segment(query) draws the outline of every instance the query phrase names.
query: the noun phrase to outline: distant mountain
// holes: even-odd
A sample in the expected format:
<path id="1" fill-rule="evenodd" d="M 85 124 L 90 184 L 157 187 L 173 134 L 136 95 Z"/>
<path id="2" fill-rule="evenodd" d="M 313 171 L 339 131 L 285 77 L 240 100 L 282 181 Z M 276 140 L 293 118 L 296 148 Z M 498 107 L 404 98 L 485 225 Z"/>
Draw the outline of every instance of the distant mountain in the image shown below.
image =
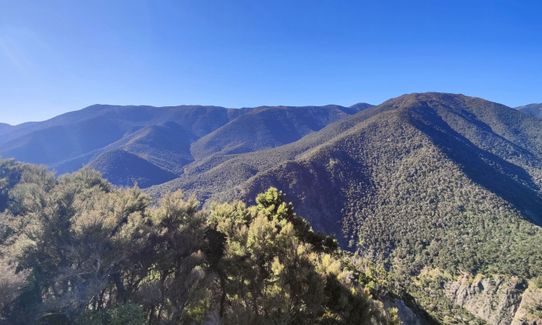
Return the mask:
<path id="1" fill-rule="evenodd" d="M 118 185 L 132 184 L 134 180 L 144 180 L 137 183 L 143 187 L 161 183 L 182 174 L 184 166 L 198 159 L 216 154 L 226 154 L 259 150 L 278 146 L 297 140 L 308 133 L 316 131 L 328 124 L 358 111 L 357 109 L 336 106 L 316 107 L 277 107 L 234 109 L 211 106 L 187 106 L 165 107 L 94 105 L 79 111 L 67 113 L 43 122 L 27 123 L 15 126 L 0 126 L 0 156 L 12 157 L 25 162 L 44 164 L 61 173 L 74 171 L 88 165 L 101 171 L 109 180 Z M 144 160 L 149 168 L 149 174 L 142 175 L 142 161 L 133 171 L 129 162 Z"/>
<path id="2" fill-rule="evenodd" d="M 359 111 L 375 106 L 367 103 L 357 103 L 349 107 L 351 109 L 357 110 Z"/>
<path id="3" fill-rule="evenodd" d="M 101 171 L 104 177 L 116 184 L 124 186 L 131 186 L 135 184 L 141 187 L 147 187 L 153 184 L 166 182 L 177 176 L 162 169 L 142 158 L 136 155 L 123 150 L 110 150 L 100 155 L 88 165 L 92 168 Z"/>
<path id="4" fill-rule="evenodd" d="M 0 123 L 0 133 L 1 135 L 4 131 L 5 132 L 11 128 L 11 125 L 3 123 Z"/>
<path id="5" fill-rule="evenodd" d="M 234 154 L 272 148 L 298 140 L 307 134 L 319 130 L 330 123 L 343 118 L 358 111 L 359 108 L 352 109 L 339 106 L 330 105 L 321 107 L 260 107 L 248 110 L 246 113 L 198 140 L 192 147 L 192 153 L 197 160 L 216 153 L 227 154 Z"/>
<path id="6" fill-rule="evenodd" d="M 143 134 L 155 126 L 160 127 L 169 122 L 176 124 L 176 134 L 182 133 L 181 137 L 169 140 L 178 142 L 181 148 L 194 139 L 208 133 L 237 116 L 239 112 L 219 107 L 186 106 L 159 108 L 144 106 L 116 106 L 96 105 L 79 111 L 65 114 L 44 122 L 25 124 L 12 127 L 0 140 L 0 155 L 7 157 L 13 157 L 22 161 L 36 163 L 45 164 L 61 173 L 73 171 L 78 169 L 89 163 L 105 151 L 122 149 L 129 150 L 133 149 L 133 153 L 150 160 L 166 160 L 172 157 L 166 153 L 158 151 L 164 145 L 156 143 L 151 145 L 154 149 L 149 152 L 143 150 L 140 141 L 146 141 L 142 138 L 147 136 L 147 140 L 152 139 L 153 133 Z M 183 161 L 173 162 L 180 166 Z M 105 166 L 105 162 L 101 161 L 100 166 Z M 157 184 L 159 180 L 150 183 Z"/>
<path id="7" fill-rule="evenodd" d="M 531 104 L 517 107 L 516 109 L 517 109 L 525 113 L 538 118 L 542 118 L 542 103 L 540 104 Z"/>

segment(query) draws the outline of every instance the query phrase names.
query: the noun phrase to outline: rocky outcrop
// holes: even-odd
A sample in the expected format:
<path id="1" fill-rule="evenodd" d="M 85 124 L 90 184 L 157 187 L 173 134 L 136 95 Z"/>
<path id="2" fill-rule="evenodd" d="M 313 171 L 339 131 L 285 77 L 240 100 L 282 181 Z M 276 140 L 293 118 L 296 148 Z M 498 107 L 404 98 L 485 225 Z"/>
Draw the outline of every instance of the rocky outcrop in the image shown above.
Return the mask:
<path id="1" fill-rule="evenodd" d="M 528 289 L 523 294 L 521 302 L 513 320 L 512 325 L 542 325 L 542 288 L 535 288 L 530 285 Z"/>
<path id="2" fill-rule="evenodd" d="M 405 296 L 401 298 L 394 296 L 388 295 L 382 299 L 385 309 L 395 308 L 401 324 L 414 325 L 431 325 L 438 324 L 437 320 L 432 319 L 430 315 L 424 310 L 416 304 L 414 299 L 409 296 Z"/>
<path id="3" fill-rule="evenodd" d="M 516 314 L 520 307 L 524 293 L 527 288 L 527 283 L 523 280 L 513 277 L 495 276 L 485 277 L 479 276 L 464 275 L 457 281 L 451 282 L 446 285 L 446 294 L 452 302 L 464 308 L 476 316 L 486 321 L 490 324 L 499 325 L 508 325 L 512 323 Z"/>

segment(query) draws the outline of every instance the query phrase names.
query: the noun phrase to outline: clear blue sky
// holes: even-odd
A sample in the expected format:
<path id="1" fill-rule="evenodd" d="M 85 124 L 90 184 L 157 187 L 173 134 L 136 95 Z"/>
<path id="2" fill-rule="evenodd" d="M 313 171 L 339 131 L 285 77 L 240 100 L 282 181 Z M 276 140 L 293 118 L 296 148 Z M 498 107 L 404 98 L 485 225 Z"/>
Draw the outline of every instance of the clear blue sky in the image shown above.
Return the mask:
<path id="1" fill-rule="evenodd" d="M 361 101 L 376 103 L 403 93 L 429 91 L 457 92 L 482 97 L 512 106 L 542 101 L 542 0 L 393 1 L 350 1 L 336 0 L 286 1 L 248 0 L 244 1 L 110 0 L 77 1 L 73 0 L 0 0 L 0 122 L 16 123 L 31 120 L 40 120 L 96 103 L 168 105 L 185 104 L 212 104 L 233 107 L 282 104 L 297 105 L 334 103 L 348 105 Z"/>

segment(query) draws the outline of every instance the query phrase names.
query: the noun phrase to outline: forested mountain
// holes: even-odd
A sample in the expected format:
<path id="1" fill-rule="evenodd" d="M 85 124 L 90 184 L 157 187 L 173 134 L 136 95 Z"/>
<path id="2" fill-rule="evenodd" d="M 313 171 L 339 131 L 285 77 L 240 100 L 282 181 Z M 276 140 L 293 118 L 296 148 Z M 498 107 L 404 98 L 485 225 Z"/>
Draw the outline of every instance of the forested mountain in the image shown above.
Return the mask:
<path id="1" fill-rule="evenodd" d="M 530 105 L 526 105 L 515 108 L 519 110 L 521 110 L 520 111 L 530 115 L 538 118 L 542 118 L 542 104 L 528 104 Z"/>
<path id="2" fill-rule="evenodd" d="M 0 323 L 17 324 L 241 324 L 398 324 L 397 308 L 386 308 L 369 284 L 369 274 L 353 268 L 354 263 L 362 265 L 358 259 L 339 250 L 334 239 L 313 231 L 305 220 L 297 216 L 279 191 L 271 189 L 257 196 L 255 205 L 247 206 L 240 202 L 221 204 L 202 211 L 197 201 L 178 192 L 165 195 L 157 206 L 150 206 L 148 197 L 137 188 L 123 189 L 114 188 L 96 173 L 86 169 L 77 173 L 59 178 L 42 168 L 0 160 Z"/>
<path id="3" fill-rule="evenodd" d="M 145 129 L 153 126 L 171 128 L 167 123 L 175 123 L 173 128 L 183 135 L 177 138 L 175 154 L 180 151 L 196 138 L 201 136 L 219 127 L 236 116 L 240 112 L 217 107 L 207 107 L 191 106 L 164 108 L 159 108 L 143 106 L 117 106 L 95 105 L 82 110 L 65 114 L 44 122 L 18 125 L 12 128 L 0 141 L 0 154 L 5 157 L 12 157 L 22 161 L 45 164 L 61 173 L 79 169 L 105 151 L 123 149 L 133 150 L 137 155 L 144 155 L 148 153 L 144 150 L 134 150 L 130 146 L 133 142 L 150 141 L 156 140 L 156 147 L 163 139 L 154 137 L 152 132 L 144 133 Z M 152 158 L 160 159 L 164 156 L 155 157 L 156 151 L 147 154 Z"/>
<path id="4" fill-rule="evenodd" d="M 131 185 L 135 182 L 144 187 L 166 181 L 181 175 L 185 165 L 197 159 L 217 154 L 252 151 L 274 147 L 297 140 L 308 133 L 316 131 L 328 124 L 366 107 L 361 104 L 358 109 L 336 106 L 314 107 L 274 107 L 231 109 L 209 106 L 189 106 L 167 107 L 95 105 L 82 110 L 65 114 L 44 122 L 27 123 L 16 126 L 0 126 L 0 156 L 15 158 L 22 161 L 46 165 L 60 173 L 75 171 L 87 165 L 97 168 L 116 185 Z M 122 162 L 122 157 L 139 162 L 133 171 L 128 161 Z M 143 164 L 149 167 L 149 173 L 146 168 L 140 168 Z M 111 175 L 112 170 L 122 172 Z"/>
<path id="5" fill-rule="evenodd" d="M 211 161 L 201 164 L 178 179 L 151 189 L 153 195 L 179 188 L 194 192 L 203 198 L 228 200 L 237 197 L 250 201 L 255 194 L 270 186 L 281 188 L 316 229 L 333 233 L 340 238 L 343 245 L 382 263 L 394 272 L 419 276 L 435 275 L 431 283 L 445 283 L 447 289 L 436 290 L 443 298 L 428 300 L 429 305 L 439 300 L 463 306 L 476 316 L 492 323 L 507 324 L 515 317 L 519 302 L 512 303 L 514 308 L 505 311 L 507 305 L 497 306 L 499 317 L 486 310 L 477 310 L 472 301 L 456 301 L 452 288 L 460 286 L 462 274 L 503 274 L 505 283 L 515 283 L 515 276 L 526 281 L 542 274 L 542 192 L 542 121 L 499 104 L 460 95 L 427 93 L 401 96 L 337 122 L 296 142 L 267 151 L 238 155 L 225 161 Z M 441 306 L 428 306 L 441 321 L 452 314 Z M 424 286 L 406 289 L 421 300 L 429 294 L 419 292 Z M 519 292 L 519 297 L 525 290 L 525 286 Z"/>
<path id="6" fill-rule="evenodd" d="M 294 109 L 290 107 L 261 107 L 253 109 L 200 139 L 192 147 L 192 153 L 197 160 L 217 153 L 222 154 L 230 154 L 250 152 L 272 148 L 295 141 L 307 134 L 320 129 L 332 122 L 341 119 L 367 107 L 349 108 L 328 105 L 321 107 L 302 107 Z"/>
<path id="7" fill-rule="evenodd" d="M 371 170 L 388 166 L 395 161 L 402 164 L 404 158 L 402 152 L 412 147 L 418 150 L 430 151 L 435 160 L 439 154 L 453 165 L 467 178 L 507 201 L 535 223 L 541 223 L 540 203 L 542 140 L 541 122 L 504 106 L 474 98 L 459 95 L 439 94 L 416 94 L 402 96 L 333 124 L 296 142 L 270 150 L 242 155 L 231 155 L 226 159 L 207 160 L 188 166 L 183 177 L 152 190 L 182 188 L 199 193 L 201 197 L 231 195 L 227 183 L 238 184 L 236 191 L 245 192 L 263 182 L 267 176 L 274 176 L 284 182 L 295 182 L 301 191 L 306 184 L 296 172 L 311 171 L 306 176 L 311 176 L 319 181 L 340 182 L 337 178 L 342 174 L 346 181 L 373 183 L 373 179 L 363 180 L 364 176 Z M 332 213 L 326 213 L 328 207 L 320 207 L 321 215 L 338 215 L 342 207 Z M 311 194 L 292 191 L 294 197 L 303 197 Z M 291 173 L 290 179 L 276 176 L 282 173 Z M 420 152 L 412 150 L 407 153 L 418 158 Z M 318 167 L 325 174 L 316 177 Z M 292 184 L 280 184 L 287 189 L 292 188 Z M 333 173 L 333 168 L 345 174 Z M 376 156 L 378 161 L 368 161 Z M 404 172 L 385 167 L 394 172 Z M 353 172 L 358 175 L 345 176 Z M 345 193 L 343 188 L 337 193 Z"/>
<path id="8" fill-rule="evenodd" d="M 46 127 L 34 123 L 9 128 L 10 138 L 1 140 L 1 152 L 23 152 L 49 135 L 56 135 L 63 147 L 50 144 L 32 154 L 75 152 L 83 147 L 91 152 L 58 162 L 47 163 L 68 170 L 84 165 L 94 167 L 116 184 L 148 186 L 158 184 L 145 190 L 156 204 L 165 196 L 178 190 L 195 195 L 211 212 L 216 201 L 231 202 L 238 199 L 257 206 L 256 196 L 271 187 L 280 189 L 316 231 L 334 235 L 342 247 L 362 260 L 351 264 L 354 270 L 365 269 L 361 277 L 376 297 L 393 295 L 400 300 L 393 302 L 404 322 L 408 310 L 424 309 L 428 314 L 414 319 L 449 324 L 534 324 L 542 315 L 542 120 L 520 111 L 478 98 L 444 93 L 405 94 L 376 106 L 357 104 L 349 108 L 337 106 L 311 107 L 264 107 L 235 110 L 212 107 L 151 108 L 147 107 L 88 109 L 82 118 L 71 115 L 46 122 Z M 92 143 L 69 147 L 67 120 L 82 134 L 91 134 Z M 97 128 L 80 126 L 95 123 L 99 115 L 110 116 Z M 123 115 L 126 109 L 135 114 Z M 403 301 L 411 307 L 401 308 Z"/>

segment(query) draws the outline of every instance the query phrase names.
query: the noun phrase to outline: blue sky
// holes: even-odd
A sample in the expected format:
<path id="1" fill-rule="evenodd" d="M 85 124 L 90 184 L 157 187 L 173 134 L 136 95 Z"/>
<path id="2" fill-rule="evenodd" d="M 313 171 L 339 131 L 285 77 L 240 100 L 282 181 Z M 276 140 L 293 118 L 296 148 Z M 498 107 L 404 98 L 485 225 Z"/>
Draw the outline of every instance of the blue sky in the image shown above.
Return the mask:
<path id="1" fill-rule="evenodd" d="M 0 122 L 16 123 L 47 118 L 96 103 L 165 105 L 188 104 L 212 104 L 230 107 L 283 104 L 288 105 L 351 104 L 362 101 L 376 104 L 388 98 L 411 92 L 438 91 L 462 93 L 482 97 L 512 106 L 542 101 L 542 0 L 481 1 L 345 1 L 337 0 L 285 1 L 247 0 L 240 1 L 174 0 L 84 1 L 62 0 L 0 0 Z"/>

